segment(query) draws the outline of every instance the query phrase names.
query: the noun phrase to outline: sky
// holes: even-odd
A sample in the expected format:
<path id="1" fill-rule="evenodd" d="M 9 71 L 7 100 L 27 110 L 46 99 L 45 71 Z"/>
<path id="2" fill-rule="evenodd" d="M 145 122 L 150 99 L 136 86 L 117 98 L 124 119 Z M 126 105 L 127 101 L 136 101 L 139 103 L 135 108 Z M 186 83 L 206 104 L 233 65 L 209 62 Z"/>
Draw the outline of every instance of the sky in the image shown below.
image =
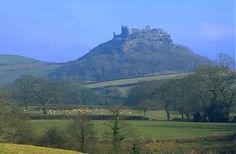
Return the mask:
<path id="1" fill-rule="evenodd" d="M 190 48 L 196 53 L 215 59 L 218 53 L 223 52 L 235 58 L 235 13 L 236 15 L 235 7 L 236 3 L 235 0 L 89 0 L 0 0 L 0 53 L 5 54 L 13 54 L 25 56 L 45 61 L 54 62 L 63 62 L 76 59 L 82 56 L 101 43 L 108 41 L 113 38 L 113 32 L 120 33 L 120 29 L 121 25 L 125 25 L 131 28 L 142 28 L 148 25 L 154 28 L 162 28 L 170 34 L 174 43 L 184 45 Z"/>

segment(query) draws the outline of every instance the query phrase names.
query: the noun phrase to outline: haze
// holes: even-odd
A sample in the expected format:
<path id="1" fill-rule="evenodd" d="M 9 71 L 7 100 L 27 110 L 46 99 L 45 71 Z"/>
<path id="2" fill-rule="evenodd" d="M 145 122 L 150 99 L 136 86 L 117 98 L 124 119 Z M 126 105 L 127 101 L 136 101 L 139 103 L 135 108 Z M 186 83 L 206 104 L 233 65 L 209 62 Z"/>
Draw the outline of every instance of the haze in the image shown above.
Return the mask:
<path id="1" fill-rule="evenodd" d="M 170 33 L 174 42 L 180 44 L 188 46 L 195 52 L 208 57 L 214 59 L 217 53 L 224 52 L 234 57 L 235 49 L 235 4 L 234 0 L 221 1 L 211 0 L 200 0 L 196 1 L 180 0 L 151 0 L 147 1 L 141 0 L 132 1 L 122 0 L 117 1 L 113 0 L 108 1 L 104 0 L 95 0 L 91 1 L 83 0 L 40 0 L 36 1 L 28 0 L 0 0 L 0 53 L 7 54 L 16 54 L 34 58 L 45 61 L 56 62 L 62 62 L 76 59 L 87 53 L 91 49 L 101 43 L 112 39 L 112 32 L 119 33 L 121 25 L 125 25 L 129 27 L 141 28 L 147 25 L 157 28 L 161 28 Z"/>

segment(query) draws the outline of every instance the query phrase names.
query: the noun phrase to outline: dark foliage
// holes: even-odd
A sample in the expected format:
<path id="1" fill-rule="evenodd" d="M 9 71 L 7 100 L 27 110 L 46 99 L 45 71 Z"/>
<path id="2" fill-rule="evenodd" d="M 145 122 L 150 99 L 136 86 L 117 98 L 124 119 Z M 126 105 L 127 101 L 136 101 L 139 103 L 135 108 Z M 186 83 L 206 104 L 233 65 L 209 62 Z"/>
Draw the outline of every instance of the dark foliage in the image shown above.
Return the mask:
<path id="1" fill-rule="evenodd" d="M 29 119 L 34 120 L 58 120 L 69 119 L 67 120 L 72 119 L 76 119 L 77 116 L 75 115 L 46 115 L 28 114 L 24 114 L 28 116 L 26 117 L 29 117 Z M 112 120 L 113 118 L 113 116 L 111 115 L 89 115 L 90 119 L 93 120 Z M 119 117 L 123 119 L 124 120 L 149 120 L 149 118 L 141 116 L 121 116 Z"/>
<path id="2" fill-rule="evenodd" d="M 166 111 L 168 121 L 170 118 L 170 111 L 178 111 L 182 116 L 182 120 L 187 119 L 187 120 L 217 122 L 229 122 L 230 120 L 229 113 L 232 111 L 236 104 L 236 84 L 235 80 L 236 76 L 235 72 L 224 66 L 205 66 L 199 68 L 189 75 L 181 79 L 175 79 L 163 81 L 158 81 L 144 82 L 131 89 L 129 93 L 127 105 L 136 106 L 140 106 L 144 109 L 148 107 L 142 106 L 143 102 L 150 101 L 154 103 L 147 106 L 150 107 L 154 104 L 160 107 Z"/>

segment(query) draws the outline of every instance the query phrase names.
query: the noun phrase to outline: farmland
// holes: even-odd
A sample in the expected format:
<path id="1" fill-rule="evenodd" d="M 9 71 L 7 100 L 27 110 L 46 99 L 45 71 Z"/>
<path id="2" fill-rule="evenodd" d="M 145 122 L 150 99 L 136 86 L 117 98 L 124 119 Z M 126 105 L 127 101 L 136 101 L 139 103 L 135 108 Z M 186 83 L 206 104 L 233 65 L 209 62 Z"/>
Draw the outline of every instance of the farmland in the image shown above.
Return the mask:
<path id="1" fill-rule="evenodd" d="M 190 73 L 172 73 L 168 74 L 162 74 L 152 75 L 148 76 L 138 77 L 123 79 L 108 81 L 100 82 L 88 83 L 85 85 L 89 88 L 95 89 L 98 88 L 110 87 L 114 86 L 121 87 L 126 87 L 128 86 L 137 84 L 138 82 L 147 81 L 169 79 L 176 78 L 180 78 L 185 76 Z"/>
<path id="2" fill-rule="evenodd" d="M 214 152 L 222 150 L 223 153 L 232 150 L 236 146 L 234 142 L 229 142 L 227 141 L 221 142 L 213 140 L 208 140 L 214 138 L 224 138 L 224 136 L 231 135 L 236 133 L 236 123 L 212 123 L 190 122 L 164 121 L 138 120 L 132 121 L 122 121 L 121 124 L 122 128 L 121 133 L 125 135 L 124 148 L 131 149 L 132 143 L 138 140 L 141 145 L 142 143 L 142 148 L 145 152 L 145 150 L 151 151 L 155 153 L 170 153 L 174 152 L 181 153 L 188 153 L 191 151 L 195 153 L 202 152 L 200 153 L 210 152 Z M 111 139 L 112 135 L 112 121 L 106 120 L 93 120 L 95 128 L 96 136 L 98 140 L 98 147 L 102 147 L 106 149 L 110 149 L 110 145 L 104 144 Z M 36 131 L 38 136 L 41 136 L 47 128 L 53 127 L 57 127 L 64 131 L 71 121 L 69 120 L 32 120 L 31 122 L 35 131 Z M 163 112 L 157 113 L 153 112 L 156 114 L 148 114 L 154 117 L 158 116 L 159 117 L 164 117 Z M 186 142 L 187 140 L 191 140 L 191 142 Z"/>
<path id="3" fill-rule="evenodd" d="M 185 138 L 203 136 L 214 136 L 230 134 L 236 133 L 236 123 L 213 123 L 191 122 L 166 121 L 166 115 L 165 111 L 161 110 L 151 110 L 147 112 L 146 117 L 151 120 L 139 121 L 124 121 L 125 125 L 129 126 L 129 128 L 133 133 L 134 137 L 137 133 L 139 138 L 145 139 L 149 139 L 154 138 L 158 139 L 175 138 Z M 55 126 L 61 128 L 65 128 L 70 121 L 68 120 L 32 120 L 33 126 L 38 134 L 39 135 L 43 133 L 43 131 L 50 127 L 54 127 Z M 102 138 L 106 136 L 106 132 L 109 132 L 111 123 L 110 121 L 100 120 L 94 120 L 95 127 L 97 131 L 97 137 Z M 84 107 L 85 108 L 78 108 L 77 110 L 84 111 L 88 110 L 91 115 L 110 115 L 113 113 L 108 108 L 94 107 L 89 109 Z M 143 110 L 137 110 L 126 108 L 121 110 L 120 109 L 120 114 L 126 116 L 143 116 Z M 171 112 L 171 120 L 177 118 L 181 118 L 180 114 L 176 112 Z M 73 111 L 74 109 L 69 111 L 71 115 L 76 115 L 78 111 Z M 59 115 L 64 113 L 63 111 L 57 110 L 55 115 Z M 234 114 L 230 115 L 233 116 Z"/>
<path id="4" fill-rule="evenodd" d="M 125 125 L 129 127 L 128 129 L 130 129 L 135 134 L 130 134 L 129 138 L 132 138 L 132 136 L 135 136 L 141 139 L 163 139 L 176 138 L 174 139 L 183 138 L 187 138 L 203 136 L 214 136 L 231 134 L 236 133 L 236 124 L 234 123 L 204 123 L 184 122 L 162 121 L 125 121 Z M 66 125 L 71 121 L 67 120 L 35 120 L 31 122 L 33 126 L 39 135 L 43 133 L 43 131 L 47 128 L 57 126 L 55 127 L 64 128 L 66 127 Z M 103 138 L 107 135 L 106 133 L 110 131 L 110 121 L 97 120 L 95 121 L 94 121 L 96 132 L 97 130 L 97 137 L 102 138 Z"/>

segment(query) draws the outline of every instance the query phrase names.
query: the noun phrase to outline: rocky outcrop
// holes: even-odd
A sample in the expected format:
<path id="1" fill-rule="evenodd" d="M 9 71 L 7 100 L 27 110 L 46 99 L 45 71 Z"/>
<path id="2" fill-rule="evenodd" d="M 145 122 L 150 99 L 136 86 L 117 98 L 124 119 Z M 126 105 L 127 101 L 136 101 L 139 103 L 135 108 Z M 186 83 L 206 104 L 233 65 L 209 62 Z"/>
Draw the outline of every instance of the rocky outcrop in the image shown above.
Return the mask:
<path id="1" fill-rule="evenodd" d="M 121 29 L 121 34 L 117 35 L 113 34 L 113 39 L 128 39 L 126 40 L 138 39 L 145 40 L 145 39 L 151 42 L 155 42 L 159 41 L 161 42 L 165 41 L 167 43 L 173 43 L 171 39 L 171 38 L 170 34 L 166 32 L 162 29 L 158 28 L 159 29 L 154 28 L 153 30 L 150 26 L 147 26 L 143 29 L 131 28 L 125 27 L 127 26 L 122 26 Z"/>

